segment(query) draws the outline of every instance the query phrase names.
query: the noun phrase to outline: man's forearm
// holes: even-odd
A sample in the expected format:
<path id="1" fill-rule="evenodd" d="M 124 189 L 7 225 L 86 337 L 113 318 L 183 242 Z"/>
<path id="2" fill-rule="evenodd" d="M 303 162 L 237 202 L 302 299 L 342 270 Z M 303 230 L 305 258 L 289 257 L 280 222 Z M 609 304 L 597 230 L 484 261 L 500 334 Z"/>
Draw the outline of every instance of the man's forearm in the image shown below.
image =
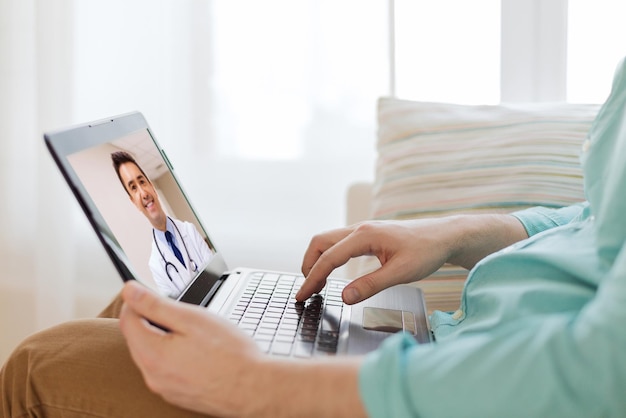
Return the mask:
<path id="1" fill-rule="evenodd" d="M 243 389 L 250 395 L 245 414 L 254 416 L 285 417 L 299 416 L 304 417 L 347 417 L 363 417 L 367 416 L 359 394 L 358 377 L 361 358 L 342 358 L 314 359 L 307 361 L 292 361 L 266 357 L 258 363 L 250 375 L 250 379 L 245 385 L 251 385 Z"/>
<path id="2" fill-rule="evenodd" d="M 450 223 L 449 227 L 458 231 L 455 242 L 452 243 L 451 256 L 448 261 L 453 264 L 470 269 L 484 257 L 521 240 L 528 238 L 527 232 L 519 220 L 512 215 L 500 214 L 490 214 L 488 215 L 460 215 L 449 218 Z"/>

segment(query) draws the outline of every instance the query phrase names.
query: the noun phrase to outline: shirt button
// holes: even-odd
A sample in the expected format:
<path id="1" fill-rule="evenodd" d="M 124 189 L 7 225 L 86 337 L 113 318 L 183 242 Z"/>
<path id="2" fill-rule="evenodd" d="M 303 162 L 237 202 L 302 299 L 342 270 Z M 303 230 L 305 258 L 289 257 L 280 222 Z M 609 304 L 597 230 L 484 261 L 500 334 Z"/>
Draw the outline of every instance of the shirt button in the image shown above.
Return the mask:
<path id="1" fill-rule="evenodd" d="M 460 309 L 456 311 L 452 314 L 452 319 L 457 320 L 461 319 L 463 317 L 464 313 L 462 309 Z"/>
<path id="2" fill-rule="evenodd" d="M 582 145 L 582 151 L 583 153 L 587 153 L 589 150 L 591 145 L 591 141 L 589 139 L 585 139 L 585 140 Z"/>

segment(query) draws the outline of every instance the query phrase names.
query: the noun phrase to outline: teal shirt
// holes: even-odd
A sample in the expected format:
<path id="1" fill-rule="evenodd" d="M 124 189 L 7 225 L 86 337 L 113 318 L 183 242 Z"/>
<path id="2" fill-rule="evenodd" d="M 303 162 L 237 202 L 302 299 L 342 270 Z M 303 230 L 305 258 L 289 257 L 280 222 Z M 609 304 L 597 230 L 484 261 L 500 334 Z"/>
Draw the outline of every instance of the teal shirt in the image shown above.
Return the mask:
<path id="1" fill-rule="evenodd" d="M 380 417 L 601 417 L 626 417 L 626 236 L 626 70 L 623 61 L 616 74 L 611 94 L 596 118 L 583 147 L 582 159 L 585 178 L 585 190 L 588 202 L 561 209 L 535 208 L 515 213 L 531 237 L 482 259 L 470 272 L 462 296 L 460 309 L 454 313 L 434 312 L 430 322 L 438 342 L 419 346 L 408 336 L 399 334 L 385 341 L 381 348 L 367 357 L 360 371 L 360 392 L 368 414 Z"/>

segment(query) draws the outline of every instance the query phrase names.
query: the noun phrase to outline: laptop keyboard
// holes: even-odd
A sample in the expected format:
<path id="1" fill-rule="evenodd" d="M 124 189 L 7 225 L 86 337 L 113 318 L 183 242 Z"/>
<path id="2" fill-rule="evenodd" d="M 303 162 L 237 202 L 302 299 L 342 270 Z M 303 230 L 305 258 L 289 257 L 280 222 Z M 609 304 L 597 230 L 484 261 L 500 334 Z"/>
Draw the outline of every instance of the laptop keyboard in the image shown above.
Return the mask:
<path id="1" fill-rule="evenodd" d="M 295 295 L 304 281 L 304 277 L 300 276 L 276 274 L 258 272 L 253 274 L 242 296 L 228 318 L 254 338 L 261 350 L 274 355 L 298 357 L 308 357 L 322 355 L 331 355 L 336 353 L 343 306 L 341 295 L 344 286 L 343 282 L 329 279 L 324 289 L 304 302 L 296 302 Z"/>

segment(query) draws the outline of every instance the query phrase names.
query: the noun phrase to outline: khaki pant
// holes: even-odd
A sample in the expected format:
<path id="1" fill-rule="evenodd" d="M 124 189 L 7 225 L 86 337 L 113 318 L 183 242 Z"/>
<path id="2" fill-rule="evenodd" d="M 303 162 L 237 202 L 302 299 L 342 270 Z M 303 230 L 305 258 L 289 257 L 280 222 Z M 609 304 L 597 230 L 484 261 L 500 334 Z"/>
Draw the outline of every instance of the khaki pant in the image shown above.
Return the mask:
<path id="1" fill-rule="evenodd" d="M 35 334 L 22 342 L 12 354 L 0 371 L 1 418 L 31 417 L 198 417 L 199 415 L 170 405 L 147 388 L 139 371 L 133 362 L 119 328 L 118 317 L 122 303 L 118 296 L 97 318 L 72 321 Z"/>

